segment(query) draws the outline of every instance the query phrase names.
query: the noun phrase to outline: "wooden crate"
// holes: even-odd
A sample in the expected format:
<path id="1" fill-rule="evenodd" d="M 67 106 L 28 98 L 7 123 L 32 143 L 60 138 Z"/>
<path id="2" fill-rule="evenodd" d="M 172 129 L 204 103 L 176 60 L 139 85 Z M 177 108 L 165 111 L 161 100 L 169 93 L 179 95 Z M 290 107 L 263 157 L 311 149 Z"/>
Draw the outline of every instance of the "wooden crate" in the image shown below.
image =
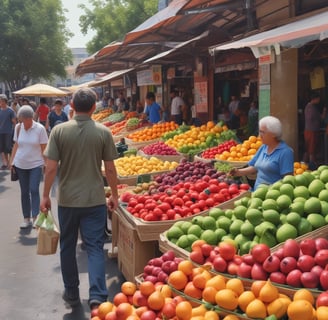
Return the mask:
<path id="1" fill-rule="evenodd" d="M 138 150 L 137 155 L 139 155 L 148 159 L 152 157 L 155 157 L 159 159 L 164 162 L 166 161 L 173 162 L 178 162 L 178 163 L 182 160 L 187 158 L 185 156 L 181 154 L 175 155 L 148 155 L 143 152 L 144 151 Z"/>
<path id="2" fill-rule="evenodd" d="M 164 253 L 170 250 L 173 250 L 176 256 L 185 259 L 189 259 L 189 252 L 179 247 L 170 241 L 168 239 L 166 236 L 166 232 L 162 233 L 161 233 L 159 237 L 159 250 L 163 253 Z"/>

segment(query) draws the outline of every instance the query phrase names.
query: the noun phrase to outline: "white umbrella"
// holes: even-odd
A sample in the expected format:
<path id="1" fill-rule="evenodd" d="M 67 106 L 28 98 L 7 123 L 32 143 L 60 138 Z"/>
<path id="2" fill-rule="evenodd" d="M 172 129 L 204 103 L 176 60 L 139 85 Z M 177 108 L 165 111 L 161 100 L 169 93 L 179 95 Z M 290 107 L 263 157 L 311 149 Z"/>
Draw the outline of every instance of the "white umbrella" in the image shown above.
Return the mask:
<path id="1" fill-rule="evenodd" d="M 38 83 L 33 85 L 32 85 L 19 90 L 14 92 L 13 93 L 17 95 L 30 96 L 48 97 L 65 96 L 69 95 L 70 94 L 57 88 L 44 84 Z"/>

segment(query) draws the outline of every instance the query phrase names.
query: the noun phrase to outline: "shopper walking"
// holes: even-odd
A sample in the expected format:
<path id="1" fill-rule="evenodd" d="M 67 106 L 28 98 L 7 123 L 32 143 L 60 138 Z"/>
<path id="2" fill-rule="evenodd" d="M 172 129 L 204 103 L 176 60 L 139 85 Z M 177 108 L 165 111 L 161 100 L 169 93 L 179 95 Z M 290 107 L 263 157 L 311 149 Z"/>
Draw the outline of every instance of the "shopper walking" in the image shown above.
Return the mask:
<path id="1" fill-rule="evenodd" d="M 170 92 L 171 98 L 171 116 L 173 121 L 180 125 L 182 124 L 182 111 L 184 104 L 185 104 L 183 100 L 179 95 L 177 90 L 173 90 Z"/>
<path id="2" fill-rule="evenodd" d="M 107 209 L 111 211 L 116 209 L 118 205 L 117 174 L 113 160 L 118 156 L 110 131 L 104 126 L 93 121 L 91 116 L 96 107 L 96 93 L 89 88 L 81 88 L 73 95 L 72 106 L 76 112 L 73 119 L 54 127 L 50 134 L 49 142 L 45 151 L 46 161 L 43 196 L 40 207 L 41 211 L 45 212 L 51 208 L 49 193 L 56 174 L 58 164 L 60 161 L 58 207 L 58 215 L 60 230 L 60 255 L 62 275 L 65 289 L 62 298 L 72 307 L 80 305 L 79 284 L 79 277 L 76 256 L 76 248 L 79 229 L 87 251 L 88 259 L 89 287 L 89 305 L 91 309 L 107 300 L 108 292 L 106 285 L 104 251 L 105 233 Z M 101 168 L 103 160 L 104 163 L 106 178 L 111 189 L 112 195 L 106 207 L 106 202 L 103 179 Z"/>
<path id="3" fill-rule="evenodd" d="M 0 151 L 2 159 L 2 164 L 1 169 L 4 170 L 8 169 L 9 161 L 9 157 L 12 150 L 13 140 L 12 142 L 13 136 L 13 128 L 16 122 L 16 113 L 12 109 L 8 107 L 7 102 L 7 97 L 5 94 L 1 94 L 0 97 Z"/>
<path id="4" fill-rule="evenodd" d="M 64 111 L 63 110 L 63 104 L 62 100 L 58 99 L 57 99 L 54 104 L 54 108 L 48 115 L 47 119 L 46 126 L 45 126 L 48 131 L 51 131 L 54 126 L 59 123 L 68 121 L 68 117 Z"/>
<path id="5" fill-rule="evenodd" d="M 35 115 L 34 120 L 39 122 L 43 125 L 45 126 L 46 124 L 47 118 L 50 111 L 50 109 L 46 103 L 46 98 L 42 98 L 44 97 L 40 98 L 40 103 L 38 107 L 37 107 L 35 111 Z"/>
<path id="6" fill-rule="evenodd" d="M 13 148 L 10 166 L 15 166 L 19 181 L 21 192 L 21 203 L 24 220 L 20 227 L 21 229 L 29 228 L 32 224 L 31 217 L 34 221 L 39 213 L 40 199 L 40 195 L 39 188 L 42 175 L 42 171 L 44 166 L 44 161 L 43 152 L 48 141 L 47 132 L 43 126 L 33 120 L 34 112 L 31 106 L 23 105 L 18 112 L 18 117 L 19 123 L 15 126 L 14 139 L 15 143 Z"/>

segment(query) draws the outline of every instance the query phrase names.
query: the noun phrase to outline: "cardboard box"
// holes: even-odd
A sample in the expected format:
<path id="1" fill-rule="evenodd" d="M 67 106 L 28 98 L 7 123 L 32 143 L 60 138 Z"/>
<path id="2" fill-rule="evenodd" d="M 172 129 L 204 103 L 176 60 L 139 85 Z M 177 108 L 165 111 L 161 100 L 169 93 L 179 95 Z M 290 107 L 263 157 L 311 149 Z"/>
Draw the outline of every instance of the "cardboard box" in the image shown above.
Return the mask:
<path id="1" fill-rule="evenodd" d="M 148 262 L 148 261 L 156 256 L 158 249 L 158 241 L 141 241 L 134 227 L 128 222 L 119 210 L 114 213 L 117 217 L 118 232 L 117 235 L 118 259 L 118 266 L 123 275 L 127 281 L 135 281 L 135 277 L 139 274 L 143 272 L 144 267 Z"/>

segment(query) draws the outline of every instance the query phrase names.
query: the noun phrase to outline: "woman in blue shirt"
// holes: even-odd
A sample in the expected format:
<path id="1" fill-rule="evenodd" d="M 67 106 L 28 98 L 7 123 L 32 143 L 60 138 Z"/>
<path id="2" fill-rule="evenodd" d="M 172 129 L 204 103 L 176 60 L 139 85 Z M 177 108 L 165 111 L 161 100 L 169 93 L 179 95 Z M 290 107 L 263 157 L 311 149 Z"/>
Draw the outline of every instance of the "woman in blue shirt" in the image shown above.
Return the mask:
<path id="1" fill-rule="evenodd" d="M 145 113 L 148 117 L 149 121 L 154 124 L 159 122 L 161 120 L 161 116 L 162 110 L 160 106 L 160 105 L 155 102 L 155 96 L 153 92 L 148 92 L 146 96 L 146 106 Z"/>
<path id="2" fill-rule="evenodd" d="M 259 134 L 262 140 L 263 145 L 258 150 L 252 159 L 248 162 L 248 167 L 239 169 L 232 169 L 231 174 L 235 176 L 241 176 L 257 174 L 257 176 L 254 187 L 255 190 L 260 184 L 265 184 L 269 185 L 281 179 L 286 175 L 293 175 L 294 167 L 294 155 L 293 151 L 282 139 L 282 126 L 280 120 L 272 116 L 266 116 L 259 121 Z"/>

